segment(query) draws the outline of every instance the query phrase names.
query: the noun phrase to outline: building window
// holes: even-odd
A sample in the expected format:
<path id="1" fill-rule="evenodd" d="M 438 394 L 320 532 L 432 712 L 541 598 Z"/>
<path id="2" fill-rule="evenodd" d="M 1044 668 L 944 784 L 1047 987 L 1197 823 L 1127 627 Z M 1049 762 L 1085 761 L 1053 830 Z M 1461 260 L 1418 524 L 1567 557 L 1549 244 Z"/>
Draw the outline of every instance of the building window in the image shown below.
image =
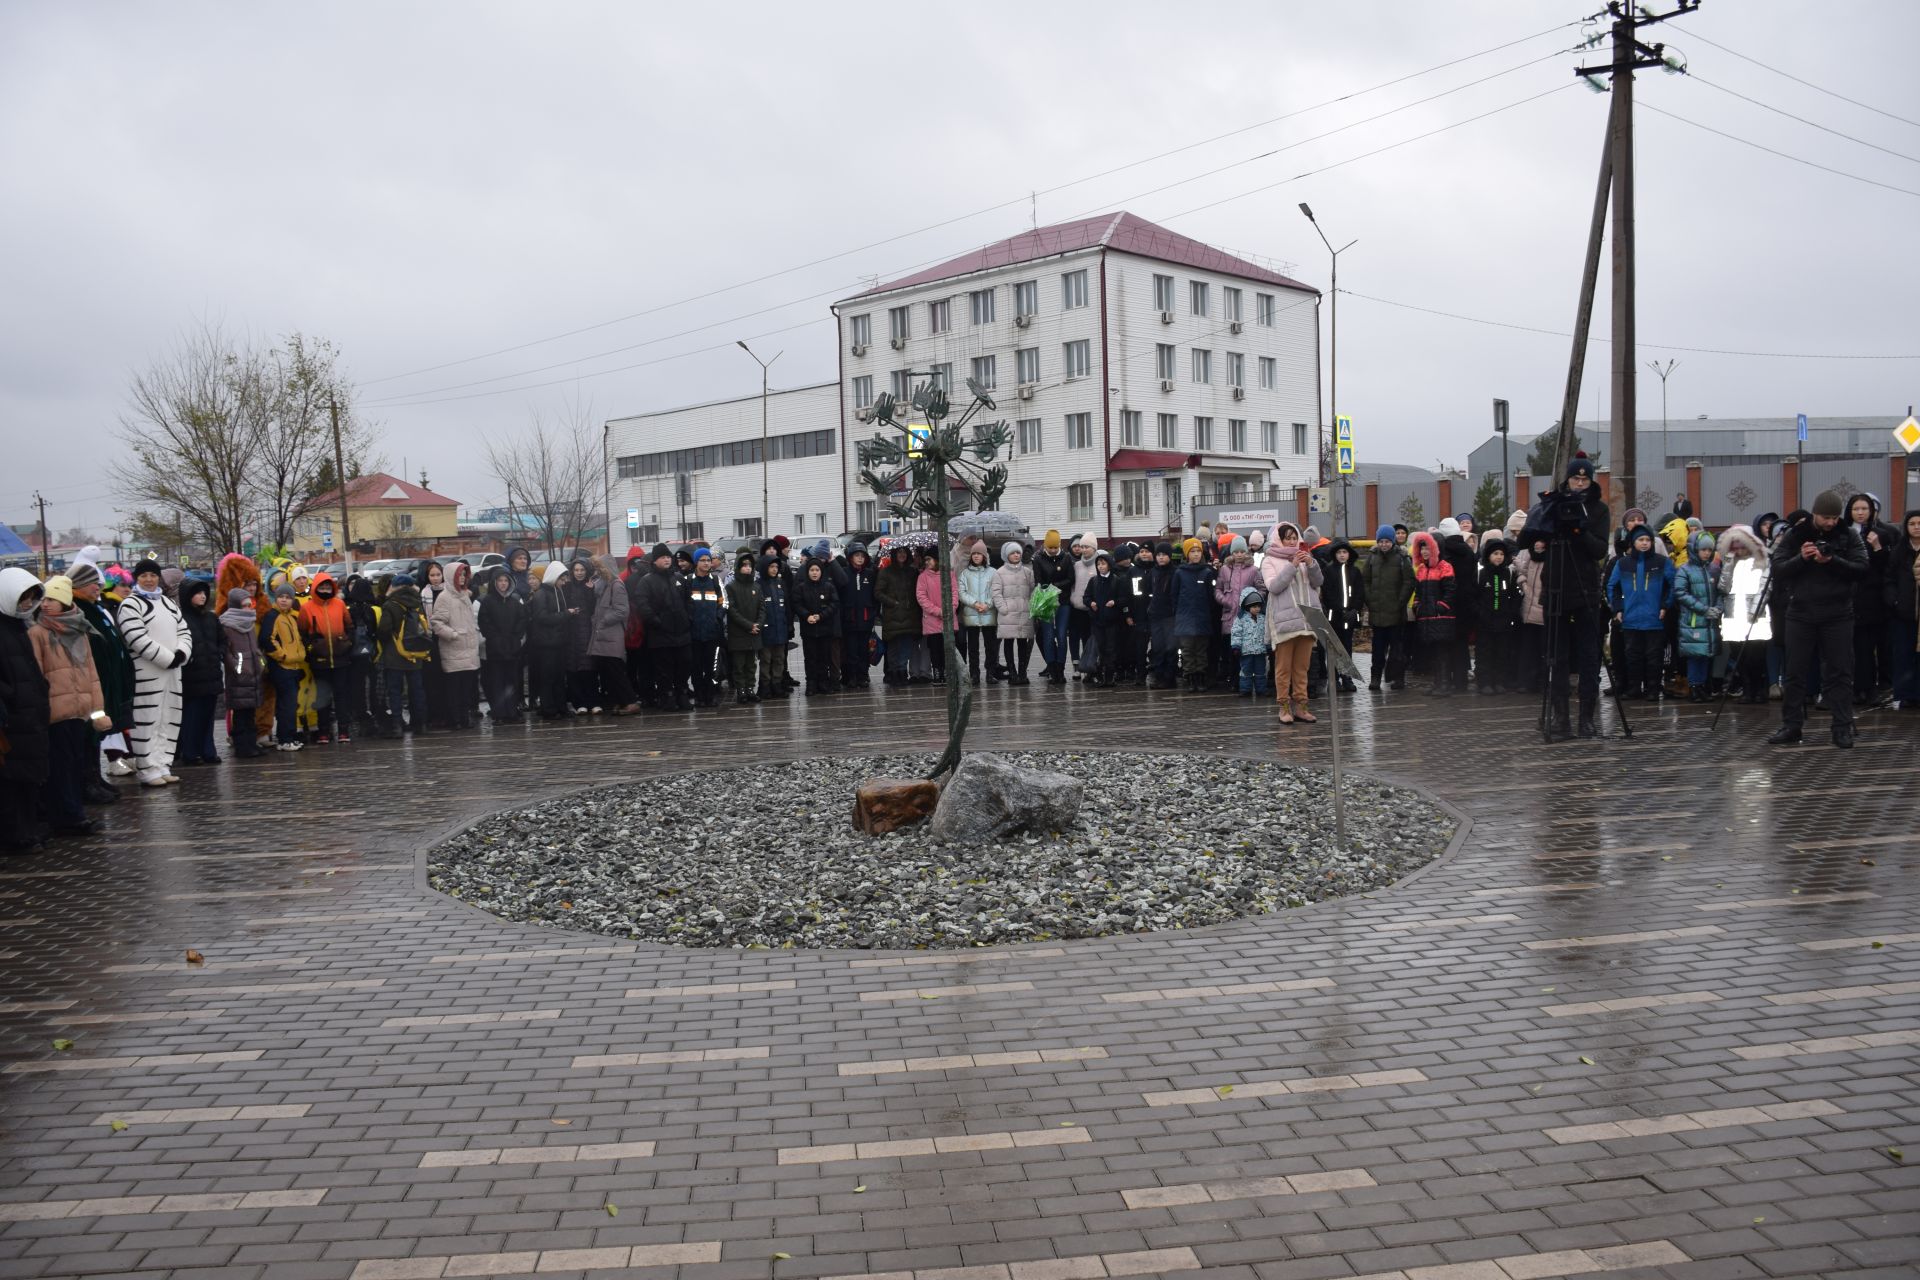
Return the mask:
<path id="1" fill-rule="evenodd" d="M 1247 451 L 1247 421 L 1240 419 L 1229 419 L 1228 425 L 1229 431 L 1229 451 L 1243 453 Z"/>
<path id="2" fill-rule="evenodd" d="M 873 530 L 876 526 L 878 514 L 877 500 L 857 500 L 855 504 L 856 520 L 857 527 L 862 530 Z"/>
<path id="3" fill-rule="evenodd" d="M 1224 318 L 1231 322 L 1239 322 L 1243 319 L 1242 310 L 1242 289 L 1230 287 L 1223 287 L 1223 300 Z"/>
<path id="4" fill-rule="evenodd" d="M 997 387 L 996 371 L 997 358 L 993 355 L 972 358 L 970 367 L 972 379 L 983 389 L 991 390 Z"/>
<path id="5" fill-rule="evenodd" d="M 1037 418 L 1019 419 L 1017 425 L 1017 449 L 1020 454 L 1038 453 L 1042 451 L 1042 420 Z"/>
<path id="6" fill-rule="evenodd" d="M 1175 282 L 1173 277 L 1156 274 L 1153 278 L 1154 309 L 1163 313 L 1172 313 L 1175 309 Z"/>
<path id="7" fill-rule="evenodd" d="M 929 334 L 941 334 L 949 332 L 951 328 L 950 309 L 950 300 L 943 299 L 928 303 Z"/>
<path id="8" fill-rule="evenodd" d="M 655 521 L 641 524 L 638 528 L 630 530 L 630 545 L 637 547 L 655 544 L 660 541 L 659 524 Z"/>
<path id="9" fill-rule="evenodd" d="M 1143 412 L 1134 410 L 1122 410 L 1121 423 L 1122 446 L 1137 447 L 1142 444 L 1143 424 Z"/>
<path id="10" fill-rule="evenodd" d="M 895 370 L 890 373 L 890 390 L 896 401 L 903 406 L 910 402 L 912 389 L 912 372 L 908 370 Z"/>
<path id="11" fill-rule="evenodd" d="M 850 340 L 853 345 L 864 347 L 871 344 L 871 314 L 861 314 L 849 317 L 849 328 Z"/>
<path id="12" fill-rule="evenodd" d="M 690 521 L 683 523 L 680 527 L 682 539 L 691 540 L 700 540 L 705 538 L 703 521 Z"/>
<path id="13" fill-rule="evenodd" d="M 992 288 L 970 292 L 970 305 L 971 321 L 975 326 L 991 323 L 995 318 L 995 292 Z"/>
<path id="14" fill-rule="evenodd" d="M 1176 348 L 1170 344 L 1156 344 L 1156 357 L 1158 377 L 1164 381 L 1173 381 L 1175 374 Z"/>
<path id="15" fill-rule="evenodd" d="M 1277 360 L 1273 357 L 1259 357 L 1259 370 L 1260 388 L 1270 390 L 1277 388 Z"/>
<path id="16" fill-rule="evenodd" d="M 816 513 L 815 520 L 815 533 L 826 533 L 828 525 L 827 526 L 828 517 L 826 513 Z"/>
<path id="17" fill-rule="evenodd" d="M 1165 504 L 1165 526 L 1176 529 L 1182 527 L 1183 517 L 1182 482 L 1178 476 L 1163 479 L 1163 500 Z"/>
<path id="18" fill-rule="evenodd" d="M 874 403 L 873 380 L 872 375 L 863 375 L 851 379 L 852 401 L 856 409 L 869 407 Z"/>
<path id="19" fill-rule="evenodd" d="M 1085 308 L 1088 304 L 1088 274 L 1086 269 L 1062 274 L 1062 310 Z"/>
<path id="20" fill-rule="evenodd" d="M 889 309 L 890 338 L 897 340 L 904 340 L 910 337 L 910 308 L 903 306 Z"/>
<path id="21" fill-rule="evenodd" d="M 1230 351 L 1226 356 L 1226 370 L 1227 384 L 1231 387 L 1244 387 L 1245 383 L 1244 374 L 1244 354 Z"/>
<path id="22" fill-rule="evenodd" d="M 1165 449 L 1173 449 L 1178 447 L 1178 418 L 1176 414 L 1162 413 L 1157 415 L 1158 427 L 1158 447 Z"/>
<path id="23" fill-rule="evenodd" d="M 1075 522 L 1090 522 L 1093 518 L 1093 501 L 1094 487 L 1092 483 L 1079 483 L 1068 486 L 1068 496 L 1070 512 L 1069 519 Z"/>
<path id="24" fill-rule="evenodd" d="M 1148 479 L 1125 479 L 1121 484 L 1122 517 L 1143 517 L 1149 514 Z"/>
<path id="25" fill-rule="evenodd" d="M 1196 316 L 1205 317 L 1209 315 L 1209 286 L 1207 282 L 1201 281 L 1190 281 L 1190 293 L 1191 313 Z"/>
<path id="26" fill-rule="evenodd" d="M 1202 452 L 1211 450 L 1213 446 L 1213 418 L 1206 416 L 1198 416 L 1194 418 L 1195 430 L 1195 449 Z"/>
<path id="27" fill-rule="evenodd" d="M 734 536 L 741 537 L 750 537 L 763 536 L 762 523 L 760 517 L 749 517 L 747 518 L 736 518 L 733 522 Z"/>
<path id="28" fill-rule="evenodd" d="M 413 521 L 413 516 L 411 512 L 399 512 L 398 517 L 398 531 L 403 532 L 411 532 L 414 526 Z"/>
<path id="29" fill-rule="evenodd" d="M 1090 340 L 1082 340 L 1066 343 L 1063 348 L 1064 358 L 1064 375 L 1067 379 L 1084 378 L 1090 374 Z"/>
<path id="30" fill-rule="evenodd" d="M 1191 353 L 1191 379 L 1194 383 L 1211 384 L 1211 350 L 1194 348 Z"/>
<path id="31" fill-rule="evenodd" d="M 931 364 L 928 383 L 930 387 L 950 392 L 952 388 L 952 364 L 948 362 Z"/>
<path id="32" fill-rule="evenodd" d="M 1307 424 L 1301 423 L 1292 423 L 1292 452 L 1297 455 L 1304 455 L 1308 452 L 1307 429 Z"/>
<path id="33" fill-rule="evenodd" d="M 794 531 L 796 535 L 804 535 L 806 528 L 806 521 L 805 516 L 796 514 L 794 517 Z"/>
<path id="34" fill-rule="evenodd" d="M 1016 350 L 1017 381 L 1022 384 L 1037 384 L 1040 379 L 1040 353 L 1037 347 Z"/>
<path id="35" fill-rule="evenodd" d="M 1013 287 L 1015 316 L 1031 316 L 1037 314 L 1038 306 L 1037 281 L 1017 282 Z"/>
<path id="36" fill-rule="evenodd" d="M 1279 450 L 1278 421 L 1261 421 L 1261 452 L 1268 454 L 1277 454 Z"/>
<path id="37" fill-rule="evenodd" d="M 1066 415 L 1066 443 L 1068 448 L 1073 449 L 1090 448 L 1092 443 L 1091 436 L 1091 413 L 1078 413 Z"/>
<path id="38" fill-rule="evenodd" d="M 617 473 L 621 479 L 674 475 L 722 467 L 761 463 L 762 439 L 756 435 L 751 438 L 718 444 L 617 458 Z M 775 435 L 768 440 L 770 460 L 795 459 L 830 455 L 835 452 L 835 432 L 830 429 Z"/>
<path id="39" fill-rule="evenodd" d="M 1257 320 L 1260 325 L 1270 327 L 1274 326 L 1275 306 L 1275 296 L 1268 293 L 1257 293 L 1256 298 Z"/>

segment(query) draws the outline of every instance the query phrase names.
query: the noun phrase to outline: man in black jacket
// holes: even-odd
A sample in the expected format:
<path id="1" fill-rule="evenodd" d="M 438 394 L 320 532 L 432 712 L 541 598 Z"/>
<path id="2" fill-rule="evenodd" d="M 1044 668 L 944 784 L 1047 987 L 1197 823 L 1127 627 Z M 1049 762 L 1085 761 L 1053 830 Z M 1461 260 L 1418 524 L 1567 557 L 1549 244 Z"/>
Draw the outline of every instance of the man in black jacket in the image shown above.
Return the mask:
<path id="1" fill-rule="evenodd" d="M 1047 665 L 1045 674 L 1051 683 L 1066 684 L 1065 669 L 1069 657 L 1068 634 L 1071 610 L 1068 599 L 1074 586 L 1073 560 L 1062 548 L 1061 536 L 1057 530 L 1048 529 L 1031 562 L 1036 587 L 1054 586 L 1060 595 L 1058 612 L 1048 621 L 1036 620 L 1035 624 L 1042 655 Z"/>
<path id="2" fill-rule="evenodd" d="M 854 540 L 848 546 L 844 557 L 831 560 L 829 568 L 838 597 L 841 620 L 840 684 L 847 688 L 864 688 L 870 685 L 869 652 L 874 628 L 879 618 L 875 594 L 877 571 L 872 564 L 864 543 Z"/>
<path id="3" fill-rule="evenodd" d="M 1832 717 L 1831 736 L 1836 748 L 1854 746 L 1853 693 L 1854 655 L 1853 641 L 1855 586 L 1869 571 L 1867 548 L 1853 527 L 1842 523 L 1843 507 L 1838 495 L 1828 490 L 1815 497 L 1811 516 L 1788 529 L 1771 552 L 1774 581 L 1791 588 L 1786 615 L 1786 667 L 1783 679 L 1782 727 L 1767 739 L 1772 746 L 1802 742 L 1807 682 L 1816 654 L 1821 662 L 1822 690 Z"/>
<path id="4" fill-rule="evenodd" d="M 1607 551 L 1611 516 L 1595 485 L 1593 463 L 1582 450 L 1569 461 L 1566 479 L 1558 489 L 1542 495 L 1530 511 L 1519 542 L 1525 547 L 1544 540 L 1548 546 L 1540 584 L 1547 645 L 1546 683 L 1549 708 L 1546 732 L 1549 742 L 1571 738 L 1568 710 L 1568 674 L 1577 670 L 1579 686 L 1579 735 L 1584 738 L 1596 738 L 1603 608 L 1600 568 Z"/>
<path id="5" fill-rule="evenodd" d="M 644 627 L 644 644 L 653 678 L 652 698 L 657 709 L 688 710 L 693 705 L 688 683 L 691 671 L 692 628 L 687 599 L 678 582 L 671 550 L 663 543 L 654 546 L 650 558 L 652 569 L 630 590 L 633 607 L 638 611 Z"/>

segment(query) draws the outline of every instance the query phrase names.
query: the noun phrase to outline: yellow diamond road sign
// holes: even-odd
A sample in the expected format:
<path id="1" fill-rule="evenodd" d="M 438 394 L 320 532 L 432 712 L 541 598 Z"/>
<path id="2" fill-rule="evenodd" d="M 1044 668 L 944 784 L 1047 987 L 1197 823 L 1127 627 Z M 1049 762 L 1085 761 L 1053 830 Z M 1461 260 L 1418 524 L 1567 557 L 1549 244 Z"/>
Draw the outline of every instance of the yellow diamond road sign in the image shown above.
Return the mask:
<path id="1" fill-rule="evenodd" d="M 1920 421 L 1910 415 L 1906 420 L 1893 430 L 1894 439 L 1910 454 L 1920 447 Z"/>

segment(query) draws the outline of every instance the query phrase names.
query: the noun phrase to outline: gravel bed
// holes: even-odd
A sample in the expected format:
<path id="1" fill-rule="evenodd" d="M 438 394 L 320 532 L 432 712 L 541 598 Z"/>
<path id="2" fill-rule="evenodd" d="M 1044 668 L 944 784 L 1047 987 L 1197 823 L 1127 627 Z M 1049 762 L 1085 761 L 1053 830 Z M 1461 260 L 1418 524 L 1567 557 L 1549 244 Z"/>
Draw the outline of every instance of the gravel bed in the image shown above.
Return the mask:
<path id="1" fill-rule="evenodd" d="M 835 758 L 620 784 L 490 816 L 430 851 L 429 878 L 435 888 L 506 919 L 693 947 L 939 949 L 1191 928 L 1378 889 L 1423 866 L 1443 851 L 1455 828 L 1451 816 L 1417 792 L 1349 777 L 1347 808 L 1350 851 L 1335 852 L 1328 774 L 1275 764 L 1229 759 L 1110 753 L 1007 753 L 1016 764 L 1071 773 L 1089 784 L 1078 819 L 1068 832 L 1020 835 L 994 847 L 943 846 L 918 826 L 875 838 L 855 832 L 850 820 L 854 791 L 866 777 L 918 777 L 933 764 L 932 755 Z"/>

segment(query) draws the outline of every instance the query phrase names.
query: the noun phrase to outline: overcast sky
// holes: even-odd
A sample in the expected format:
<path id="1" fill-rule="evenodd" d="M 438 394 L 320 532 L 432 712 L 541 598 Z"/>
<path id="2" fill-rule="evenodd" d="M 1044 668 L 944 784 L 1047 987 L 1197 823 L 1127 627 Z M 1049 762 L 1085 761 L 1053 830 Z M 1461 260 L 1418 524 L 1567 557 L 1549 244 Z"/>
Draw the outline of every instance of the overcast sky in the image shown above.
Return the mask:
<path id="1" fill-rule="evenodd" d="M 596 419 L 758 391 L 759 370 L 732 342 L 781 351 L 776 387 L 835 377 L 830 300 L 1028 227 L 1034 190 L 1041 224 L 1120 207 L 1215 245 L 1293 263 L 1300 279 L 1326 285 L 1326 252 L 1295 206 L 1308 199 L 1343 254 L 1342 287 L 1397 302 L 1554 331 L 1570 327 L 1607 101 L 1574 83 L 1579 25 L 1524 39 L 1589 11 L 1577 3 L 1104 4 L 856 4 L 113 3 L 0 0 L 0 436 L 0 517 L 24 521 L 39 487 L 56 530 L 80 523 L 109 536 L 118 507 L 105 473 L 128 378 L 206 318 L 266 340 L 297 328 L 341 346 L 389 466 L 475 507 L 502 497 L 480 458 L 483 437 L 522 430 L 532 414 L 589 405 Z M 1805 167 L 1646 111 L 1639 118 L 1640 359 L 1673 356 L 1672 415 L 1898 414 L 1920 397 L 1920 361 L 1751 358 L 1654 349 L 1653 343 L 1767 352 L 1920 355 L 1920 198 Z M 1705 40 L 1915 120 L 1911 51 L 1920 44 L 1920 3 L 1710 0 L 1698 14 L 1657 29 L 1702 78 L 1882 148 L 1825 133 L 1700 83 L 1643 73 L 1638 101 L 1846 172 L 1920 192 L 1920 128 L 1824 95 L 1707 44 Z M 1366 460 L 1459 463 L 1486 432 L 1492 396 L 1511 400 L 1515 432 L 1545 427 L 1558 411 L 1568 342 L 1342 297 L 1340 394 Z M 1514 46 L 1275 123 L 1259 123 L 1513 41 Z M 1317 135 L 1536 59 L 1533 65 L 1315 141 Z M 1581 417 L 1600 415 L 1607 347 L 1594 346 Z M 1360 154 L 1556 89 L 1545 97 L 1365 159 Z M 1645 376 L 1641 416 L 1659 415 L 1658 380 Z"/>

